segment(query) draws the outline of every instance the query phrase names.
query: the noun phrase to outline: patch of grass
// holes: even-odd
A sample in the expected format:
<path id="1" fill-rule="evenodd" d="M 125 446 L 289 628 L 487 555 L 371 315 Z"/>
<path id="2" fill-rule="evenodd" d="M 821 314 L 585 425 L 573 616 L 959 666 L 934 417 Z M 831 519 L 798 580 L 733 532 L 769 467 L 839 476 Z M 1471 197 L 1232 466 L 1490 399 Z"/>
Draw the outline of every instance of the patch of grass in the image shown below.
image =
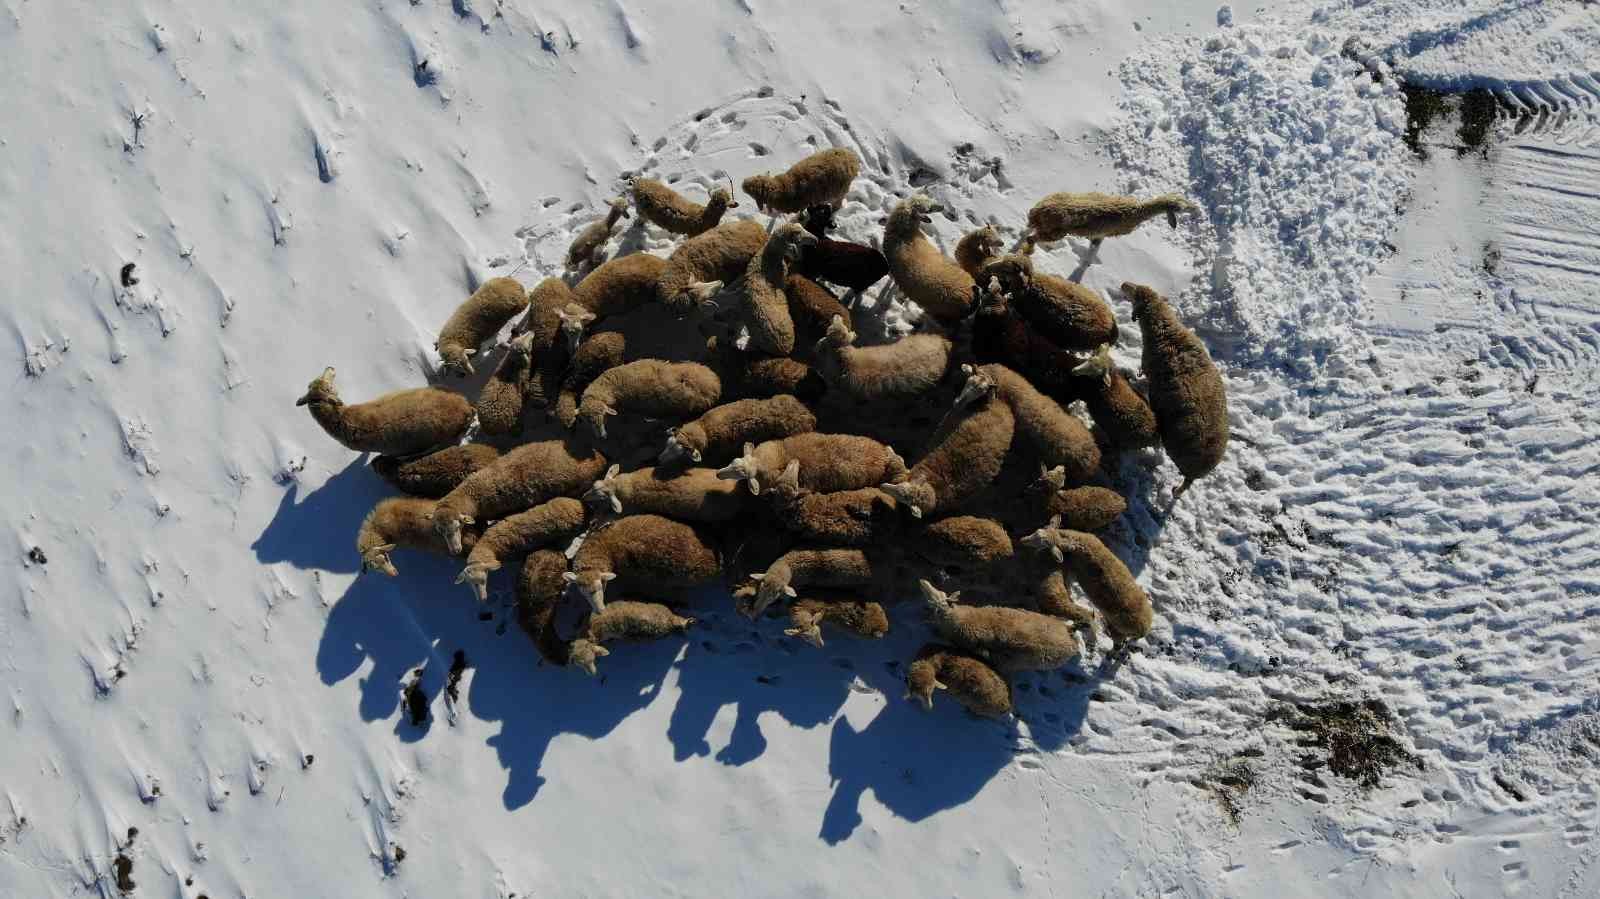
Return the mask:
<path id="1" fill-rule="evenodd" d="M 1240 825 L 1244 797 L 1257 783 L 1256 771 L 1245 758 L 1233 757 L 1216 761 L 1201 772 L 1194 782 L 1195 786 L 1211 794 L 1230 824 L 1236 828 Z"/>
<path id="2" fill-rule="evenodd" d="M 1452 105 L 1448 97 L 1443 91 L 1403 83 L 1401 87 L 1406 113 L 1406 130 L 1403 138 L 1407 146 L 1420 158 L 1426 158 L 1427 154 L 1420 140 L 1434 121 L 1448 114 Z"/>
<path id="3" fill-rule="evenodd" d="M 1408 752 L 1393 735 L 1394 715 L 1380 699 L 1367 699 L 1359 701 L 1337 700 L 1319 704 L 1301 703 L 1280 707 L 1268 719 L 1279 720 L 1300 734 L 1297 744 L 1303 748 L 1316 750 L 1302 758 L 1303 767 L 1314 763 L 1367 789 L 1379 787 L 1386 774 L 1402 766 L 1423 767 L 1420 759 Z"/>

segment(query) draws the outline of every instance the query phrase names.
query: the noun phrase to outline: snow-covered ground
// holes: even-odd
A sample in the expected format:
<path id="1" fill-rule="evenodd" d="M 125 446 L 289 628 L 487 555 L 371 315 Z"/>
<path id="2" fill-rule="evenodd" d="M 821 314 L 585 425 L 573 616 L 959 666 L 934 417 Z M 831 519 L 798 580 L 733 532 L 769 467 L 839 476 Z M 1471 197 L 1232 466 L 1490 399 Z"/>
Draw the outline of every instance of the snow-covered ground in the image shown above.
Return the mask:
<path id="1" fill-rule="evenodd" d="M 16 346 L 4 481 L 17 577 L 0 610 L 0 686 L 13 709 L 0 746 L 0 896 L 157 895 L 176 897 L 933 894 L 1594 896 L 1600 738 L 1600 126 L 1600 12 L 1592 3 L 1444 0 L 1274 5 L 1268 13 L 1196 2 L 960 2 L 667 5 L 617 1 L 367 0 L 357 5 L 0 0 L 1 311 Z M 1053 189 L 1185 190 L 1206 214 L 1106 243 L 1093 266 L 1064 244 L 1042 263 L 1103 291 L 1135 279 L 1172 294 L 1228 372 L 1234 434 L 1229 460 L 1169 510 L 1175 471 L 1155 453 L 1128 458 L 1119 478 L 1135 502 L 1111 536 L 1157 603 L 1157 629 L 1125 665 L 1092 655 L 1060 674 L 1022 679 L 1015 726 L 904 703 L 897 668 L 923 636 L 904 606 L 889 640 L 811 650 L 729 612 L 704 614 L 690 641 L 614 653 L 601 680 L 544 666 L 504 613 L 506 583 L 484 621 L 448 561 L 404 555 L 399 579 L 356 577 L 353 531 L 384 489 L 359 458 L 336 447 L 292 401 L 330 363 L 350 397 L 424 383 L 437 327 L 476 280 L 513 271 L 531 285 L 632 170 L 735 182 L 830 143 L 858 148 L 867 164 L 841 222 L 849 236 L 869 240 L 895 193 L 921 186 L 955 213 L 938 227 L 947 247 L 973 221 L 1015 228 L 1032 200 Z M 1446 120 L 1409 151 L 1398 75 L 1436 88 L 1488 87 L 1526 114 L 1478 152 L 1457 155 Z M 1371 788 L 1332 772 L 1297 708 L 1367 700 L 1390 709 L 1395 764 Z M 419 666 L 433 719 L 413 727 L 398 697 Z M 442 687 L 458 650 L 468 664 L 453 699 Z M 1127 326 L 1117 356 L 1137 362 L 1137 328 Z M 623 239 L 660 253 L 667 246 L 635 230 Z"/>

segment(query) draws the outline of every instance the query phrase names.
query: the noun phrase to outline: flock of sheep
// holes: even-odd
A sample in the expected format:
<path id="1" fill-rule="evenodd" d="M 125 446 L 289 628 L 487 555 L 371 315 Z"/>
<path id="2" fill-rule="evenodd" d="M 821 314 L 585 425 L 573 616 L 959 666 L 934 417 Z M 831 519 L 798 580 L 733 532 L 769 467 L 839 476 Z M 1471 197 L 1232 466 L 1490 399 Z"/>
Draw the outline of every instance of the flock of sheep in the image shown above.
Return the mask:
<path id="1" fill-rule="evenodd" d="M 545 660 L 594 672 L 610 641 L 667 638 L 694 622 L 661 602 L 718 582 L 731 586 L 738 608 L 753 618 L 786 603 L 790 636 L 822 646 L 824 628 L 865 638 L 883 637 L 891 623 L 882 602 L 919 588 L 940 643 L 926 646 L 908 668 L 908 694 L 929 707 L 940 689 L 977 714 L 1011 713 L 1010 672 L 1056 669 L 1079 654 L 1079 633 L 1093 646 L 1097 617 L 1119 651 L 1151 628 L 1151 602 L 1123 562 L 1094 535 L 1127 509 L 1102 469 L 1117 452 L 1160 444 L 1184 476 L 1181 491 L 1219 464 L 1229 436 L 1223 382 L 1203 345 L 1156 291 L 1130 283 L 1121 286 L 1143 335 L 1142 388 L 1109 361 L 1117 317 L 1093 289 L 1033 269 L 1037 243 L 1127 234 L 1148 218 L 1192 210 L 1185 201 L 1058 193 L 1039 201 L 1014 252 L 1006 253 L 994 226 L 972 231 L 946 256 L 922 231 L 942 207 L 922 194 L 903 200 L 888 214 L 879 248 L 828 238 L 834 211 L 860 171 L 854 152 L 829 148 L 779 174 L 750 177 L 741 186 L 764 212 L 799 214 L 772 227 L 725 215 L 738 206 L 730 189 L 716 188 L 701 206 L 656 180 L 631 180 L 631 207 L 642 219 L 684 238 L 667 258 L 641 252 L 600 260 L 630 201 L 624 196 L 573 241 L 566 261 L 576 283 L 550 276 L 528 291 L 510 277 L 488 280 L 449 317 L 435 346 L 446 370 L 466 376 L 484 346 L 515 318 L 508 347 L 474 402 L 438 386 L 404 390 L 354 405 L 341 402 L 328 367 L 299 401 L 331 437 L 353 451 L 377 453 L 371 468 L 406 495 L 379 502 L 356 535 L 363 568 L 396 575 L 391 553 L 401 546 L 465 557 L 460 582 L 485 600 L 490 572 L 517 565 L 517 617 Z M 857 346 L 850 309 L 824 283 L 848 290 L 847 302 L 885 276 L 927 315 L 925 330 L 888 343 Z M 685 358 L 654 358 L 644 346 L 663 320 L 692 334 Z M 520 443 L 526 411 L 542 410 L 563 428 L 555 439 Z M 568 593 L 583 597 L 590 609 L 575 633 L 562 635 L 556 613 Z M 1093 428 L 1067 408 L 1082 400 Z M 1074 601 L 1075 582 L 1093 609 Z"/>

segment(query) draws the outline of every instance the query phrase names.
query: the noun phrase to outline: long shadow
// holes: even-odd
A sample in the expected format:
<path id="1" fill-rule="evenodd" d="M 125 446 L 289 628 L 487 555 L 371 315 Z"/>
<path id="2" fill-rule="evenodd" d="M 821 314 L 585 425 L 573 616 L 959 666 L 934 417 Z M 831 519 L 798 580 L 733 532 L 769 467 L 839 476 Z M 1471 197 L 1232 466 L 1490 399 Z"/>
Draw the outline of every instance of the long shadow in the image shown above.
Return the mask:
<path id="1" fill-rule="evenodd" d="M 393 493 L 365 464 L 365 456 L 360 456 L 318 488 L 302 496 L 298 482 L 286 490 L 272 519 L 251 547 L 262 564 L 286 562 L 303 569 L 319 569 L 348 574 L 359 569 L 361 560 L 355 550 L 355 537 L 363 519 L 376 503 Z"/>
<path id="2" fill-rule="evenodd" d="M 547 747 L 562 733 L 602 738 L 633 713 L 651 702 L 681 645 L 673 640 L 633 647 L 605 658 L 601 678 L 593 679 L 574 669 L 543 667 L 530 641 L 505 615 L 479 621 L 480 609 L 454 580 L 459 564 L 414 553 L 396 555 L 401 578 L 361 575 L 330 612 L 315 661 L 323 683 L 333 685 L 353 675 L 368 658 L 373 666 L 360 682 L 359 715 L 368 722 L 393 716 L 401 700 L 401 686 L 415 668 L 425 664 L 421 685 L 429 699 L 430 717 L 418 728 L 403 714 L 395 732 L 404 741 L 416 740 L 447 716 L 447 700 L 440 694 L 456 650 L 463 650 L 469 670 L 463 703 L 474 718 L 502 722 L 502 731 L 489 739 L 508 775 L 502 801 L 511 810 L 531 802 L 545 781 L 540 771 Z"/>
<path id="3" fill-rule="evenodd" d="M 698 625 L 691 633 L 691 644 L 678 664 L 679 696 L 669 722 L 668 737 L 678 761 L 712 753 L 706 734 L 722 707 L 735 705 L 736 719 L 727 745 L 716 753 L 716 761 L 739 766 L 760 757 L 768 743 L 757 722 L 762 712 L 773 711 L 795 727 L 810 728 L 829 722 L 845 702 L 856 667 L 874 663 L 866 661 L 869 651 L 859 643 L 838 638 L 820 650 L 781 635 L 781 626 L 778 621 L 750 622 L 732 610 L 732 599 L 726 592 L 697 603 Z M 703 611 L 715 603 L 725 611 Z"/>
<path id="4" fill-rule="evenodd" d="M 932 712 L 900 697 L 903 686 L 898 672 L 873 677 L 873 685 L 887 693 L 887 706 L 859 732 L 844 718 L 835 723 L 830 744 L 829 773 L 835 790 L 820 824 L 819 837 L 831 845 L 849 838 L 862 820 L 858 803 L 867 790 L 894 815 L 915 822 L 968 802 L 1017 755 L 1058 749 L 1081 729 L 1097 681 L 1075 665 L 1063 671 L 1013 677 L 1018 717 L 1028 725 L 1025 736 L 1015 720 L 976 719 L 951 700 L 936 699 Z M 918 748 L 937 747 L 935 752 L 907 751 Z"/>

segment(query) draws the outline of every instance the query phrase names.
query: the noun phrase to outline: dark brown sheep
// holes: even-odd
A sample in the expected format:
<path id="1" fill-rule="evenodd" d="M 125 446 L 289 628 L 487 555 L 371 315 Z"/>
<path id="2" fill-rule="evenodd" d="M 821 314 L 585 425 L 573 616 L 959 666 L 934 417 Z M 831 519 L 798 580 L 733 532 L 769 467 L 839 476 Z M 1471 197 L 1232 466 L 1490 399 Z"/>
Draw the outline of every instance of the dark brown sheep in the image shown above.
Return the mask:
<path id="1" fill-rule="evenodd" d="M 1132 300 L 1133 313 L 1143 335 L 1143 369 L 1147 379 L 1150 403 L 1156 417 L 1163 447 L 1185 478 L 1173 495 L 1180 496 L 1193 482 L 1211 472 L 1223 458 L 1230 434 L 1225 385 L 1202 340 L 1183 324 L 1166 300 L 1151 288 L 1129 282 L 1122 285 L 1123 292 Z"/>

